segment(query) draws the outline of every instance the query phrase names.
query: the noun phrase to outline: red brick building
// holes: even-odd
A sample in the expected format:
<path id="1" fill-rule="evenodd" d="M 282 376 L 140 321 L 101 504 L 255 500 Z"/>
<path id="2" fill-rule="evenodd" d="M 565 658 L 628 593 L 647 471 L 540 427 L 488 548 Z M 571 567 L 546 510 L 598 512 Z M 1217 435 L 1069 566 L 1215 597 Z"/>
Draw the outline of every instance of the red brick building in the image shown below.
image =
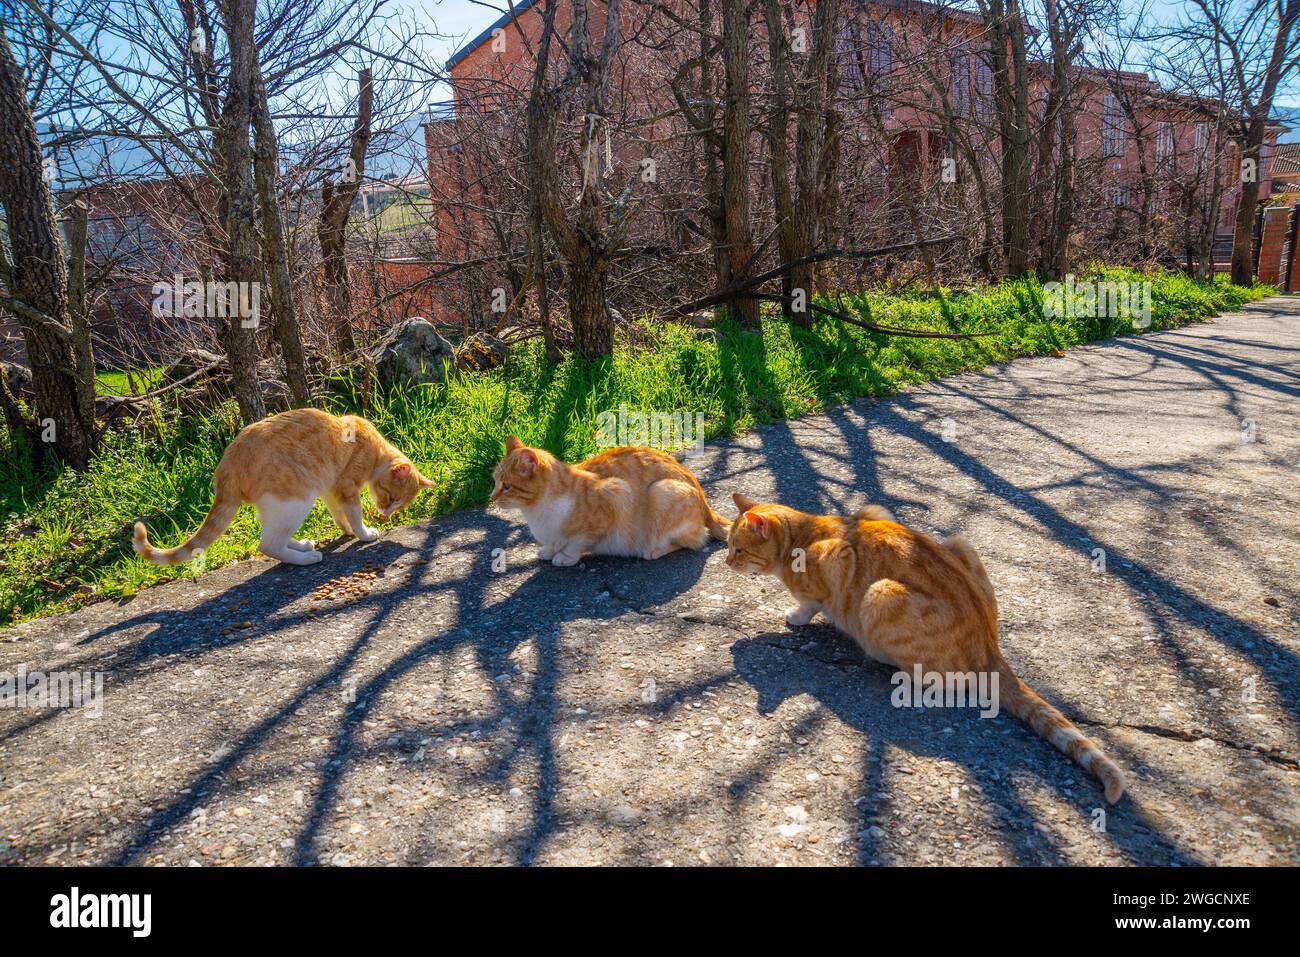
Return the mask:
<path id="1" fill-rule="evenodd" d="M 979 15 L 911 0 L 865 0 L 843 19 L 836 47 L 841 76 L 836 100 L 844 102 L 846 122 L 868 126 L 881 143 L 880 180 L 926 180 L 954 150 L 944 133 L 946 113 L 955 113 L 988 159 L 996 161 L 991 70 L 985 55 L 984 26 Z M 1206 208 L 1204 219 L 1217 219 L 1215 231 L 1229 246 L 1242 169 L 1235 144 L 1227 144 L 1215 171 L 1216 125 L 1202 103 L 1167 93 L 1144 74 L 1080 70 L 1075 77 L 1076 165 L 1093 185 L 1079 195 L 1079 226 L 1098 234 L 1130 228 L 1140 218 L 1154 234 L 1182 215 L 1218 174 L 1223 190 L 1217 212 Z M 532 78 L 533 56 L 541 33 L 543 3 L 522 0 L 514 5 L 516 17 L 505 15 L 465 45 L 449 60 L 453 96 L 424 127 L 440 255 L 453 262 L 502 250 L 503 227 L 469 208 L 464 199 L 487 180 L 484 171 L 470 169 L 465 146 L 472 142 L 475 129 L 505 103 L 517 110 Z M 667 82 L 672 62 L 658 52 L 672 27 L 646 7 L 623 4 L 624 43 L 614 75 L 614 111 L 622 118 L 642 118 L 636 148 L 616 150 L 615 165 L 630 166 L 674 136 L 674 120 L 661 118 L 675 105 Z M 1260 170 L 1261 197 L 1269 197 L 1272 160 L 1281 123 L 1270 125 Z M 1031 80 L 1031 109 L 1039 119 L 1046 104 L 1045 64 L 1042 75 Z M 592 0 L 588 35 L 599 38 L 604 23 L 605 6 Z M 810 1 L 793 4 L 795 28 L 810 26 Z M 567 35 L 573 9 L 565 2 L 556 13 L 557 33 Z M 438 197 L 459 201 L 438 206 Z M 877 201 L 864 195 L 864 207 Z"/>

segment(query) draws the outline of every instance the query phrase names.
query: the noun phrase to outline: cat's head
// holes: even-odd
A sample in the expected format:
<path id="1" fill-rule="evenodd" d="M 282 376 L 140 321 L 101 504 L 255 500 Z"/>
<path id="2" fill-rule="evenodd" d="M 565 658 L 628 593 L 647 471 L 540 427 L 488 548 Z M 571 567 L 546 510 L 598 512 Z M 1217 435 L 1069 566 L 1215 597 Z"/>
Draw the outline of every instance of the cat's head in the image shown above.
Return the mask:
<path id="1" fill-rule="evenodd" d="M 514 435 L 506 439 L 506 454 L 493 471 L 494 484 L 491 499 L 492 503 L 505 508 L 526 508 L 535 504 L 543 497 L 547 475 L 546 451 L 527 447 Z"/>
<path id="2" fill-rule="evenodd" d="M 432 487 L 435 483 L 422 475 L 411 462 L 404 459 L 398 459 L 382 470 L 371 482 L 371 492 L 380 518 L 387 519 L 403 508 L 410 504 L 422 489 Z"/>
<path id="3" fill-rule="evenodd" d="M 732 497 L 741 514 L 733 522 L 728 535 L 728 552 L 726 563 L 735 570 L 743 574 L 755 575 L 773 573 L 780 563 L 779 524 L 774 517 L 761 513 L 762 506 L 738 492 Z"/>

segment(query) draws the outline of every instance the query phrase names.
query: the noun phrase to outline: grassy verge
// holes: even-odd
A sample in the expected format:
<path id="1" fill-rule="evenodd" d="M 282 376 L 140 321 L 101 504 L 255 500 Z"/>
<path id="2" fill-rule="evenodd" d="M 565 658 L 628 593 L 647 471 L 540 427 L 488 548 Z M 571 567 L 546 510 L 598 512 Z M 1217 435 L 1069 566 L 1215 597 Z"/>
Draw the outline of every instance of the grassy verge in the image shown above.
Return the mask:
<path id="1" fill-rule="evenodd" d="M 127 371 L 104 371 L 96 374 L 96 388 L 98 393 L 102 395 L 141 395 L 159 385 L 164 370 L 160 367 Z"/>
<path id="2" fill-rule="evenodd" d="M 887 395 L 905 386 L 1027 355 L 1055 354 L 1079 343 L 1136 331 L 1128 320 L 1050 317 L 1042 311 L 1041 287 L 1024 279 L 946 297 L 855 295 L 837 303 L 877 322 L 907 327 L 994 333 L 971 342 L 884 337 L 831 319 L 804 331 L 771 316 L 759 335 L 725 324 L 711 337 L 673 325 L 647 322 L 607 360 L 592 364 L 573 359 L 550 367 L 536 342 L 517 347 L 501 369 L 462 377 L 438 386 L 402 388 L 382 396 L 368 416 L 440 485 L 398 518 L 406 523 L 484 500 L 507 433 L 574 461 L 596 451 L 598 415 L 609 410 L 704 413 L 706 438 L 737 434 L 763 422 L 805 415 L 856 397 Z M 163 569 L 138 560 L 130 550 L 130 527 L 137 515 L 148 522 L 154 542 L 174 544 L 200 523 L 211 501 L 211 474 L 239 422 L 229 404 L 204 421 L 160 421 L 109 434 L 93 467 L 86 475 L 34 470 L 7 448 L 0 455 L 0 624 L 59 611 L 90 601 L 126 596 L 161 579 L 186 577 L 255 553 L 258 529 L 252 509 L 243 508 L 228 533 L 208 551 L 202 564 Z M 1103 277 L 1114 282 L 1152 281 L 1152 329 L 1168 328 L 1208 318 L 1270 294 L 1271 288 L 1195 282 L 1180 275 L 1151 275 L 1108 268 Z M 305 524 L 306 536 L 323 540 L 338 533 L 319 504 Z M 125 376 L 101 381 L 102 391 L 127 391 Z"/>

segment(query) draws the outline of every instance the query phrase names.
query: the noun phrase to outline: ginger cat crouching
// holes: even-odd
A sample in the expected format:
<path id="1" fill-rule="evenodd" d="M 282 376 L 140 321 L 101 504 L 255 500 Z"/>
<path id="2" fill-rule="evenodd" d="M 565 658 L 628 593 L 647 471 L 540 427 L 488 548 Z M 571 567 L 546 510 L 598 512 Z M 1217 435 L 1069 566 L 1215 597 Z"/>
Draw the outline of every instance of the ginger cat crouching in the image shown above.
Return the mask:
<path id="1" fill-rule="evenodd" d="M 558 566 L 573 566 L 586 554 L 656 559 L 678 548 L 700 549 L 711 536 L 725 541 L 729 522 L 711 508 L 696 477 L 670 455 L 647 447 L 623 447 L 606 450 L 576 465 L 566 464 L 544 449 L 528 448 L 512 435 L 506 441 L 506 454 L 494 471 L 493 503 L 520 510 L 539 544 L 539 557 Z"/>
<path id="2" fill-rule="evenodd" d="M 804 625 L 821 611 L 871 657 L 910 673 L 917 664 L 927 673 L 996 673 L 1001 705 L 1096 777 L 1103 785 L 1107 802 L 1115 803 L 1126 787 L 1121 770 L 1066 718 L 1021 681 L 1001 655 L 998 643 L 997 607 L 992 585 L 978 556 L 961 538 L 952 537 L 943 543 L 897 524 L 887 510 L 873 505 L 848 518 L 811 515 L 777 504 L 758 504 L 738 493 L 733 497 L 741 513 L 730 528 L 727 564 L 741 573 L 776 575 L 799 602 L 786 616 L 790 625 Z"/>
<path id="3" fill-rule="evenodd" d="M 318 498 L 322 498 L 340 529 L 364 542 L 374 541 L 380 533 L 364 524 L 359 491 L 368 484 L 381 518 L 387 518 L 411 502 L 421 489 L 435 484 L 424 476 L 364 418 L 352 416 L 337 417 L 316 409 L 302 408 L 281 413 L 245 427 L 228 446 L 213 476 L 215 500 L 202 526 L 180 547 L 156 550 L 149 542 L 144 524 L 135 523 L 133 547 L 143 558 L 159 565 L 180 564 L 216 541 L 232 521 L 242 502 L 256 506 L 262 529 L 260 551 L 290 565 L 309 565 L 323 559 L 313 542 L 293 538 Z"/>

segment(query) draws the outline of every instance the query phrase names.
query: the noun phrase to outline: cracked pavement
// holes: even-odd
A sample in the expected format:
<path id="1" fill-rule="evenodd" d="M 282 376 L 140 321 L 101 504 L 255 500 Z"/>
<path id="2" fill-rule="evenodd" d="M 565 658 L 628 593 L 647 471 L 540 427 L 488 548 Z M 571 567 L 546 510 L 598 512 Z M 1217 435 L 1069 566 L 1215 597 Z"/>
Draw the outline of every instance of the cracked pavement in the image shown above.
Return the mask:
<path id="1" fill-rule="evenodd" d="M 334 541 L 320 565 L 294 569 L 256 559 L 0 633 L 0 669 L 103 671 L 104 713 L 0 709 L 0 863 L 321 864 L 1293 864 L 1300 860 L 1299 490 L 1300 300 L 1279 297 L 1202 325 L 1081 347 L 1061 357 L 1021 360 L 709 444 L 689 461 L 716 507 L 731 516 L 731 491 L 811 510 L 849 510 L 880 501 L 905 523 L 931 532 L 963 532 L 982 556 L 1000 597 L 1004 654 L 1025 680 L 1092 735 L 1128 773 L 1130 794 L 1105 813 L 1095 781 L 1007 714 L 985 721 L 972 710 L 892 708 L 890 674 L 823 623 L 789 629 L 780 584 L 730 573 L 719 545 L 650 562 L 591 558 L 564 570 L 536 560 L 536 547 L 516 517 L 475 508 L 396 530 L 372 545 Z"/>

